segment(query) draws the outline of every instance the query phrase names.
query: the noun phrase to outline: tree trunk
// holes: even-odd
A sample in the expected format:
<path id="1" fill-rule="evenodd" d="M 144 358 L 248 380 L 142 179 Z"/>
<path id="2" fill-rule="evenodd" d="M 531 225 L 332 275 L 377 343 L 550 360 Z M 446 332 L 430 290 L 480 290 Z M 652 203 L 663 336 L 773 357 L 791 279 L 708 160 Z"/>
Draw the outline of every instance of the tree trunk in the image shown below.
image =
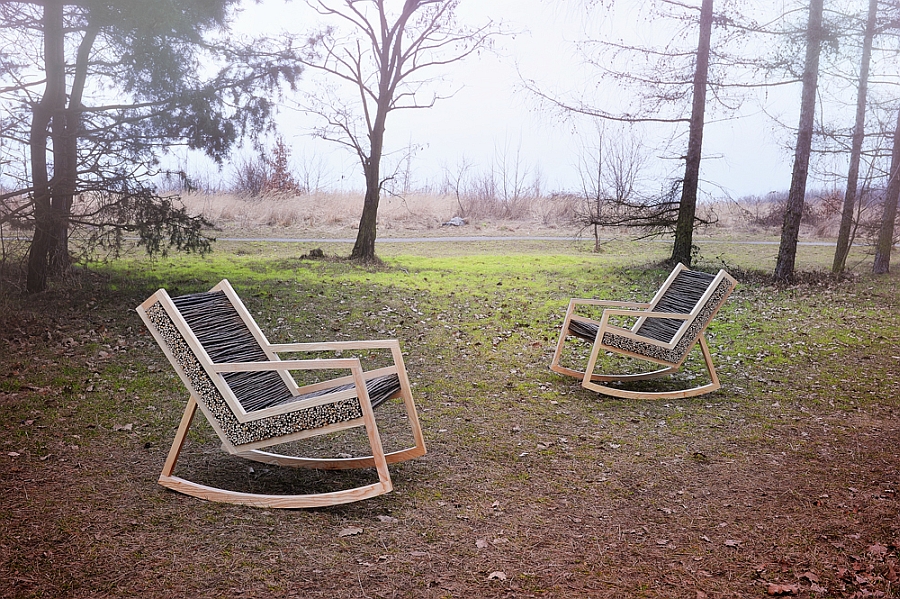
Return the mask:
<path id="1" fill-rule="evenodd" d="M 672 255 L 670 259 L 671 263 L 682 263 L 690 267 L 693 244 L 692 240 L 699 184 L 699 180 L 705 112 L 712 24 L 713 20 L 713 0 L 703 0 L 700 15 L 700 30 L 693 87 L 692 109 L 689 128 L 689 136 L 684 177 Z"/>
<path id="2" fill-rule="evenodd" d="M 881 225 L 877 242 L 873 270 L 874 274 L 887 274 L 889 270 L 891 253 L 894 240 L 894 228 L 898 207 L 898 197 L 900 197 L 900 111 L 898 111 L 898 119 L 894 134 L 891 166 Z"/>
<path id="3" fill-rule="evenodd" d="M 850 247 L 851 231 L 857 196 L 860 158 L 865 132 L 865 115 L 867 99 L 867 89 L 872 49 L 878 6 L 878 0 L 870 0 L 861 59 L 856 112 L 856 117 L 851 146 L 850 162 L 840 224 L 832 269 L 833 274 L 840 274 L 844 270 Z"/>
<path id="4" fill-rule="evenodd" d="M 785 212 L 779 249 L 774 275 L 775 282 L 790 283 L 793 279 L 800 225 L 805 197 L 813 133 L 819 62 L 822 36 L 823 0 L 811 0 L 807 33 L 807 46 L 803 76 L 799 127 L 787 208 Z"/>
<path id="5" fill-rule="evenodd" d="M 377 213 L 380 197 L 380 180 L 379 162 L 370 159 L 365 169 L 366 185 L 366 191 L 363 209 L 359 225 L 357 238 L 350 256 L 351 259 L 366 262 L 372 262 L 376 260 L 375 249 Z"/>
<path id="6" fill-rule="evenodd" d="M 381 181 L 380 176 L 380 163 L 383 149 L 384 133 L 388 102 L 379 100 L 378 108 L 370 136 L 370 155 L 362 162 L 366 181 L 366 193 L 356 241 L 350 259 L 365 262 L 372 262 L 376 260 L 375 248 L 377 215 L 380 198 Z"/>
<path id="7" fill-rule="evenodd" d="M 57 274 L 64 272 L 72 265 L 68 243 L 71 213 L 78 179 L 78 140 L 81 133 L 82 118 L 81 116 L 83 95 L 86 82 L 90 52 L 97 35 L 97 28 L 90 23 L 77 51 L 73 81 L 69 97 L 68 107 L 61 116 L 58 125 L 54 119 L 53 141 L 54 155 L 54 184 L 51 191 L 51 204 L 56 218 L 48 255 L 50 272 Z"/>
<path id="8" fill-rule="evenodd" d="M 48 127 L 56 132 L 63 126 L 66 96 L 65 91 L 65 58 L 63 16 L 63 5 L 61 1 L 49 1 L 45 3 L 42 22 L 44 39 L 44 60 L 46 83 L 43 96 L 32 112 L 32 123 L 30 133 L 30 148 L 32 183 L 34 188 L 35 230 L 29 252 L 27 272 L 26 290 L 29 294 L 46 290 L 49 264 L 49 255 L 56 242 L 54 238 L 58 231 L 58 206 L 53 206 L 52 195 L 55 180 L 50 179 L 47 158 Z M 57 173 L 54 164 L 54 179 Z M 58 149 L 54 146 L 54 155 Z"/>

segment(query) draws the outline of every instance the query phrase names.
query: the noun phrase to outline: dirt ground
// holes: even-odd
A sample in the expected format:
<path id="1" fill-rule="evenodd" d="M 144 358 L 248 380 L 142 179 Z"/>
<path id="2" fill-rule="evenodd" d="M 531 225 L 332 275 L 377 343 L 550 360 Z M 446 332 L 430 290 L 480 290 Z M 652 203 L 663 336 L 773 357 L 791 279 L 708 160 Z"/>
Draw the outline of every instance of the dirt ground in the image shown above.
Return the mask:
<path id="1" fill-rule="evenodd" d="M 518 365 L 495 358 L 452 365 L 433 358 L 409 363 L 430 454 L 391 468 L 395 491 L 380 498 L 327 509 L 283 511 L 214 504 L 170 492 L 155 483 L 186 397 L 135 318 L 121 319 L 122 306 L 134 306 L 153 291 L 145 288 L 109 289 L 105 278 L 85 274 L 66 297 L 44 296 L 4 316 L 0 333 L 0 401 L 4 442 L 0 461 L 0 597 L 379 597 L 467 598 L 572 597 L 721 599 L 766 596 L 855 598 L 900 596 L 900 514 L 897 492 L 900 485 L 900 337 L 896 328 L 898 294 L 883 290 L 877 300 L 892 320 L 881 327 L 877 310 L 870 316 L 875 336 L 834 356 L 825 351 L 779 369 L 758 368 L 751 356 L 725 365 L 723 390 L 698 398 L 668 402 L 618 401 L 596 395 L 546 370 L 551 341 L 541 337 L 511 353 Z M 184 476 L 264 492 L 360 484 L 369 474 L 282 471 L 225 457 L 207 427 L 201 427 L 182 457 Z M 516 370 L 535 373 L 535 387 L 522 387 Z M 804 291 L 831 294 L 849 302 L 846 289 Z M 404 345 L 414 347 L 417 332 L 400 332 Z M 822 325 L 797 317 L 797 327 Z"/>

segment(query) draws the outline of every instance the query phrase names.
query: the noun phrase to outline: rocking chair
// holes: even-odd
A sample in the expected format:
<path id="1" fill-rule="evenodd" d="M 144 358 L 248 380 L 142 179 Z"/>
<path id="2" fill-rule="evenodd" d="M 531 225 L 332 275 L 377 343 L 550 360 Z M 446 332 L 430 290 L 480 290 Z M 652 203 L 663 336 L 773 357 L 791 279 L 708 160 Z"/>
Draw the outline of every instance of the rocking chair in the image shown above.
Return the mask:
<path id="1" fill-rule="evenodd" d="M 712 319 L 736 286 L 736 280 L 722 269 L 715 275 L 691 270 L 679 263 L 649 303 L 625 302 L 571 298 L 563 324 L 559 341 L 550 368 L 555 372 L 582 379 L 582 387 L 616 397 L 640 399 L 682 398 L 705 394 L 721 387 L 704 333 Z M 603 383 L 647 380 L 671 374 L 679 369 L 698 340 L 710 379 L 709 383 L 688 389 L 671 391 L 634 391 L 611 386 Z M 661 369 L 635 374 L 598 374 L 594 372 L 601 351 L 640 359 L 665 366 Z M 581 338 L 593 346 L 584 372 L 560 364 L 565 343 L 569 337 Z M 574 314 L 578 306 L 597 306 L 605 308 L 599 321 Z M 630 330 L 610 323 L 611 319 L 622 317 L 636 319 Z"/>
<path id="2" fill-rule="evenodd" d="M 426 454 L 426 450 L 398 340 L 270 344 L 226 279 L 207 292 L 172 298 L 161 288 L 136 309 L 191 395 L 159 479 L 159 484 L 181 493 L 212 501 L 276 508 L 307 508 L 347 503 L 387 493 L 393 488 L 387 465 Z M 274 465 L 323 469 L 376 468 L 379 482 L 340 491 L 295 495 L 269 495 L 225 490 L 196 483 L 172 475 L 190 425 L 199 406 L 229 454 Z M 286 455 L 261 451 L 271 446 L 355 427 L 365 427 L 371 454 L 363 457 L 329 459 Z M 384 453 L 373 410 L 387 399 L 402 397 L 415 445 L 389 453 Z M 323 352 L 378 349 L 390 350 L 394 365 L 364 372 L 358 357 L 281 360 L 278 353 Z M 289 371 L 349 370 L 350 375 L 298 387 Z"/>

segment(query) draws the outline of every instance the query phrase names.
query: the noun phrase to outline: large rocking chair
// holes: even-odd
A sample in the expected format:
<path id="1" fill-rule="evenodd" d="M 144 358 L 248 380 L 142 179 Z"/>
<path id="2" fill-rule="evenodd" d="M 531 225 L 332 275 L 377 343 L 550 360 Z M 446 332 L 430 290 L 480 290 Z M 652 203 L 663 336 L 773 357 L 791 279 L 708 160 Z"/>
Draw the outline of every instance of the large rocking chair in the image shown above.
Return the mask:
<path id="1" fill-rule="evenodd" d="M 169 489 L 207 500 L 273 508 L 306 508 L 339 504 L 370 498 L 393 490 L 388 465 L 426 454 L 426 450 L 398 340 L 270 344 L 226 279 L 207 292 L 172 298 L 161 288 L 136 309 L 191 395 L 158 482 Z M 195 483 L 172 474 L 198 406 L 212 426 L 227 452 L 248 459 L 275 465 L 323 469 L 376 468 L 379 482 L 345 490 L 299 495 L 270 495 L 226 490 Z M 333 458 L 300 457 L 262 451 L 271 446 L 352 428 L 365 427 L 371 454 L 363 457 Z M 389 453 L 384 453 L 373 409 L 394 396 L 402 398 L 415 445 Z M 378 349 L 390 351 L 394 365 L 365 372 L 358 357 L 281 360 L 278 353 L 370 351 Z M 289 372 L 306 370 L 349 371 L 349 375 L 299 387 Z"/>
<path id="2" fill-rule="evenodd" d="M 691 270 L 679 263 L 649 303 L 609 301 L 571 298 L 563 324 L 559 341 L 550 368 L 555 372 L 582 379 L 582 387 L 616 397 L 640 399 L 681 398 L 705 394 L 721 387 L 704 333 L 712 319 L 736 286 L 736 280 L 722 269 L 715 275 Z M 647 380 L 672 374 L 680 368 L 698 340 L 710 379 L 709 383 L 688 389 L 668 391 L 637 391 L 611 386 L 605 383 Z M 664 368 L 636 374 L 602 374 L 594 372 L 601 351 L 648 361 Z M 560 364 L 565 344 L 571 336 L 593 344 L 584 372 Z M 575 314 L 578 306 L 605 307 L 599 321 Z M 614 325 L 612 319 L 630 318 L 635 323 L 629 329 Z"/>

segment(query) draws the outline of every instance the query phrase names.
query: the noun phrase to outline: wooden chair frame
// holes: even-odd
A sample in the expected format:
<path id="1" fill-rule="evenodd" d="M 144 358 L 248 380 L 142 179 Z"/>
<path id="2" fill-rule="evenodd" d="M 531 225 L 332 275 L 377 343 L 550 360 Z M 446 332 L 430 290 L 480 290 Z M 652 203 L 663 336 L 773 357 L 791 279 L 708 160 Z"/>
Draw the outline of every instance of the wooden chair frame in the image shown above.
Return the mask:
<path id="1" fill-rule="evenodd" d="M 706 328 L 736 285 L 736 280 L 722 269 L 711 281 L 703 294 L 688 313 L 661 311 L 655 309 L 680 274 L 688 268 L 679 263 L 649 303 L 574 298 L 570 300 L 554 355 L 550 367 L 552 371 L 581 379 L 583 388 L 616 397 L 636 399 L 670 399 L 691 397 L 715 391 L 721 387 L 705 335 Z M 656 392 L 620 389 L 602 383 L 640 381 L 663 377 L 679 370 L 693 347 L 698 341 L 710 379 L 709 383 L 688 389 Z M 664 368 L 634 374 L 607 374 L 594 372 L 601 350 L 658 364 Z M 584 372 L 564 366 L 560 363 L 565 343 L 572 336 L 587 340 L 586 336 L 573 333 L 572 326 L 583 325 L 581 331 L 596 330 L 590 355 Z M 684 321 L 668 343 L 639 334 L 639 329 L 649 318 L 661 318 Z M 659 352 L 639 352 L 612 345 L 606 342 L 608 332 L 617 338 L 635 341 L 634 347 L 658 348 Z M 600 321 L 575 314 L 579 306 L 604 307 Z M 610 322 L 613 317 L 626 317 L 635 319 L 634 325 L 629 329 L 614 325 Z"/>
<path id="2" fill-rule="evenodd" d="M 399 343 L 395 340 L 270 344 L 226 279 L 209 291 L 224 293 L 267 357 L 267 361 L 214 363 L 165 290 L 161 289 L 137 307 L 137 311 L 191 394 L 159 479 L 159 484 L 176 491 L 207 500 L 273 508 L 304 508 L 325 506 L 357 501 L 389 492 L 393 488 L 387 465 L 425 455 L 426 449 Z M 236 456 L 273 465 L 321 469 L 376 468 L 379 482 L 355 488 L 326 493 L 291 495 L 268 495 L 224 490 L 197 483 L 172 475 L 194 416 L 199 407 L 222 442 L 223 449 Z M 238 426 L 251 426 L 269 419 L 291 416 L 306 409 L 333 406 L 356 398 L 361 414 L 356 417 L 311 428 L 301 427 L 249 442 L 236 443 L 204 397 L 204 392 L 218 394 L 224 402 L 215 409 L 222 410 L 226 405 Z M 388 375 L 397 375 L 400 389 L 389 396 L 402 398 L 414 441 L 413 446 L 385 454 L 383 449 L 366 382 Z M 267 447 L 360 426 L 365 427 L 371 451 L 369 456 L 331 459 L 285 455 L 263 451 Z M 242 406 L 224 378 L 225 373 L 276 371 L 294 397 L 312 395 L 308 398 L 248 412 Z M 358 357 L 296 360 L 280 358 L 279 354 L 306 352 L 388 349 L 391 353 L 394 365 L 365 372 Z M 184 348 L 164 335 L 149 313 L 160 308 L 165 312 L 202 369 L 202 373 L 187 372 L 198 367 L 185 366 Z M 326 370 L 350 370 L 350 375 L 298 388 L 289 371 Z M 215 388 L 214 392 L 196 381 L 204 374 Z M 327 392 L 341 386 L 349 388 Z"/>

